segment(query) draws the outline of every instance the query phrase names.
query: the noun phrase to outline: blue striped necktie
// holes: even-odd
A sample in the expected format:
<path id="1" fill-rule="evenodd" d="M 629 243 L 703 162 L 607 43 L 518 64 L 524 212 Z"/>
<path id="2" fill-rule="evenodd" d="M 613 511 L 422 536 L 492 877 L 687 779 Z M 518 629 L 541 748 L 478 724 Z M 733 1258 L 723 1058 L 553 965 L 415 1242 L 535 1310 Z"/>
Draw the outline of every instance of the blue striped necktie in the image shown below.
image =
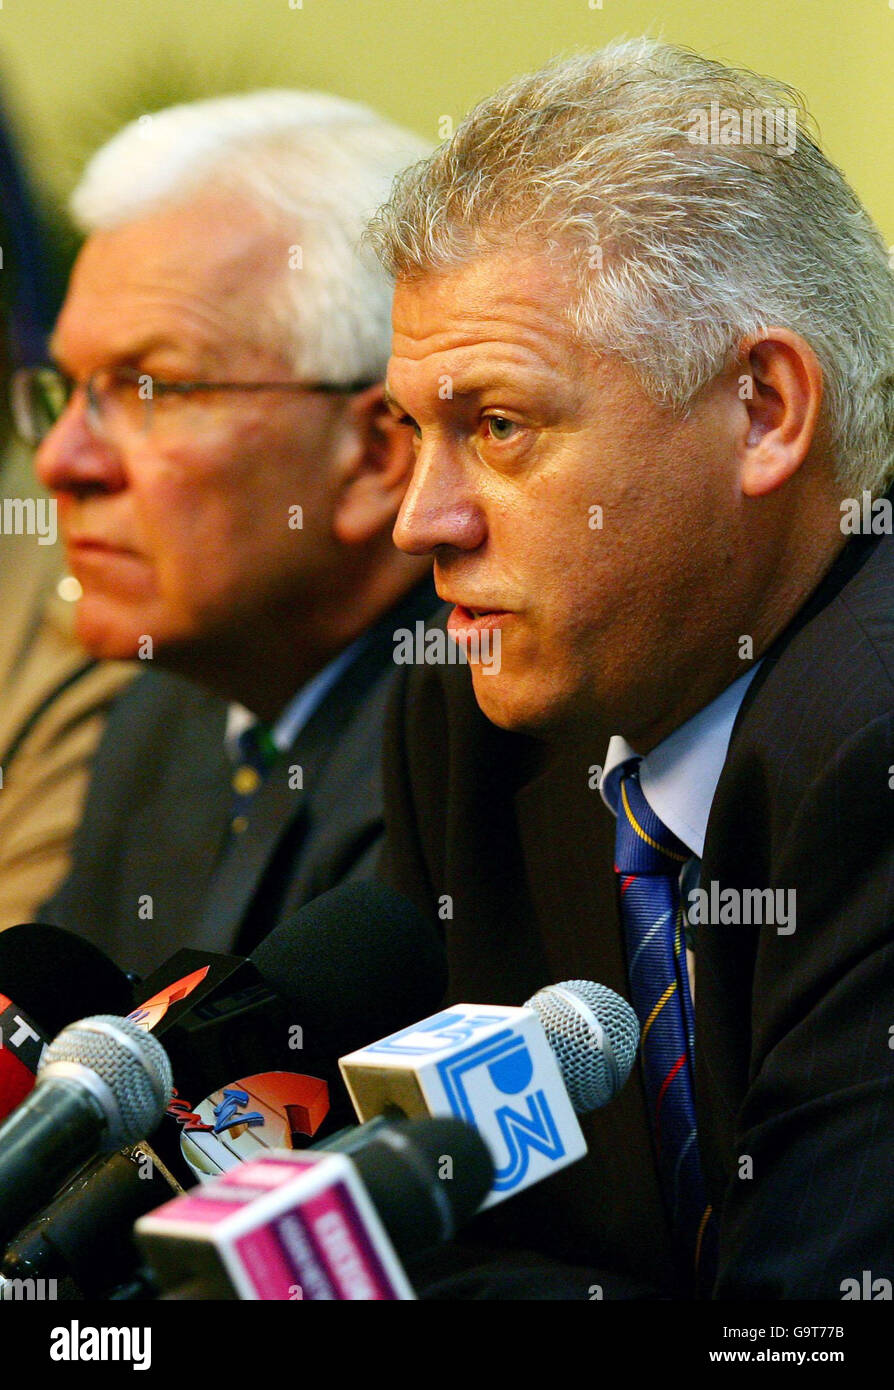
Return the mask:
<path id="1" fill-rule="evenodd" d="M 716 1258 L 715 1223 L 705 1193 L 698 1148 L 694 1094 L 694 1013 L 687 968 L 678 874 L 692 853 L 659 819 L 641 791 L 637 761 L 628 761 L 621 773 L 618 793 L 615 862 L 626 946 L 631 997 L 642 1027 L 640 1049 L 660 1181 L 677 1252 L 695 1290 L 708 1290 Z"/>

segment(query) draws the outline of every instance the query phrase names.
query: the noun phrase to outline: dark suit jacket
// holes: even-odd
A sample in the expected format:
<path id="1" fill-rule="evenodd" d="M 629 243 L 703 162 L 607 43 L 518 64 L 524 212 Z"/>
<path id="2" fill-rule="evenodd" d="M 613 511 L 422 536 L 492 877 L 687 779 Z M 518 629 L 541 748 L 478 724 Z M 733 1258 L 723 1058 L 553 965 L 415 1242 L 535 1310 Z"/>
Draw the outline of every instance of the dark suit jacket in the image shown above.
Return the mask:
<path id="1" fill-rule="evenodd" d="M 769 649 L 740 709 L 708 822 L 701 886 L 795 889 L 795 933 L 781 936 L 774 926 L 699 926 L 696 950 L 697 1106 L 700 1144 L 709 1194 L 721 1222 L 717 1297 L 841 1298 L 844 1278 L 894 1278 L 894 1159 L 892 1099 L 894 988 L 894 538 L 852 538 L 808 602 Z M 386 844 L 380 873 L 435 917 L 442 894 L 452 895 L 453 918 L 445 924 L 451 971 L 449 1002 L 518 1004 L 543 984 L 574 977 L 599 980 L 629 998 L 613 870 L 614 820 L 591 785 L 590 768 L 602 762 L 611 729 L 594 729 L 591 743 L 548 756 L 539 744 L 489 725 L 475 705 L 467 669 L 449 667 L 416 671 L 397 686 L 386 745 Z M 597 1268 L 610 1271 L 604 1295 L 630 1293 L 617 1275 L 673 1297 L 686 1292 L 672 1265 L 639 1067 L 615 1102 L 583 1123 L 590 1152 L 580 1163 L 477 1220 L 466 1235 L 478 1259 L 490 1248 L 528 1250 L 576 1268 L 506 1276 L 507 1295 L 587 1297 Z M 482 1278 L 448 1286 L 497 1297 Z"/>
<path id="2" fill-rule="evenodd" d="M 192 684 L 162 672 L 146 671 L 116 707 L 98 753 L 69 876 L 40 915 L 96 942 L 122 966 L 146 975 L 180 947 L 247 951 L 299 907 L 342 881 L 371 876 L 383 832 L 380 756 L 385 707 L 395 673 L 393 632 L 431 614 L 438 601 L 428 580 L 395 606 L 370 630 L 369 641 L 274 766 L 252 802 L 248 829 L 240 836 L 229 834 L 233 767 L 224 747 L 227 703 Z M 302 768 L 301 789 L 290 769 Z"/>

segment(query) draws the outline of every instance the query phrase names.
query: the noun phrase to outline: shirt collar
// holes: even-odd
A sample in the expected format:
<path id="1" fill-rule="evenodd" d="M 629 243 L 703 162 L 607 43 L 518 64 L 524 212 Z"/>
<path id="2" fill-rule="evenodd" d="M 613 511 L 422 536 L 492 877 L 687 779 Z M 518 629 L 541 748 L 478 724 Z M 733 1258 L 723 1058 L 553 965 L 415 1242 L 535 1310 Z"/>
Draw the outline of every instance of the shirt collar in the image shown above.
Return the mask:
<path id="1" fill-rule="evenodd" d="M 711 702 L 672 733 L 643 758 L 639 766 L 640 784 L 649 804 L 665 825 L 700 859 L 702 855 L 710 809 L 725 760 L 735 719 L 746 692 L 760 665 L 758 661 Z M 605 803 L 616 816 L 621 764 L 637 754 L 623 737 L 616 735 L 609 742 L 599 789 Z"/>
<path id="2" fill-rule="evenodd" d="M 273 742 L 280 753 L 288 749 L 329 692 L 366 644 L 370 633 L 364 632 L 306 683 L 285 706 L 270 731 Z M 239 761 L 238 739 L 241 733 L 258 722 L 257 717 L 242 704 L 232 703 L 228 706 L 225 740 L 226 751 L 233 761 Z"/>

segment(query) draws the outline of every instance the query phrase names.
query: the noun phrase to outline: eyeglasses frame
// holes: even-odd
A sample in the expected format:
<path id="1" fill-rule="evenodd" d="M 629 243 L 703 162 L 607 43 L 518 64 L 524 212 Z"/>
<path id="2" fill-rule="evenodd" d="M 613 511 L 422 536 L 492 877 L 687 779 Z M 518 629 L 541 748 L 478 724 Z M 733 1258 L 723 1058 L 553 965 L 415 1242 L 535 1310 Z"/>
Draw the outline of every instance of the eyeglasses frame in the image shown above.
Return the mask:
<path id="1" fill-rule="evenodd" d="M 26 436 L 18 423 L 24 416 L 20 396 L 24 389 L 24 383 L 32 381 L 37 373 L 52 373 L 65 388 L 65 402 L 51 423 L 51 430 L 64 413 L 77 390 L 83 387 L 86 393 L 88 417 L 94 430 L 102 431 L 102 414 L 96 378 L 105 373 L 117 380 L 140 384 L 147 379 L 151 384 L 151 394 L 144 398 L 146 409 L 146 425 L 142 433 L 149 433 L 152 405 L 156 395 L 187 395 L 196 393 L 222 391 L 253 393 L 274 390 L 330 394 L 354 395 L 376 384 L 376 380 L 365 379 L 344 384 L 328 382 L 261 382 L 205 381 L 171 382 L 135 368 L 97 368 L 81 383 L 51 364 L 19 368 L 13 373 L 9 389 L 13 418 L 18 432 L 27 442 L 35 445 L 48 436 L 43 434 L 39 440 Z"/>

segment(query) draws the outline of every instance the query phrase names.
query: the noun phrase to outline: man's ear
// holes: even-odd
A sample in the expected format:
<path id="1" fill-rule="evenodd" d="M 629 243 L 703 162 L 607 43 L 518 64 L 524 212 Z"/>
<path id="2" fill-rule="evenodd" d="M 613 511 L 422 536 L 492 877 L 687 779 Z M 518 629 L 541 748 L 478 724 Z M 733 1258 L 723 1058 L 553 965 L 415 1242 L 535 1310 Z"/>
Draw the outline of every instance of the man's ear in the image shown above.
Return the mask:
<path id="1" fill-rule="evenodd" d="M 392 528 L 412 471 L 414 456 L 412 429 L 394 418 L 384 403 L 384 383 L 377 383 L 352 398 L 344 421 L 345 437 L 343 451 L 338 463 L 338 489 L 333 516 L 333 530 L 337 540 L 346 545 L 359 545 Z"/>
<path id="2" fill-rule="evenodd" d="M 740 473 L 742 491 L 748 496 L 759 497 L 773 491 L 794 474 L 805 458 L 817 430 L 823 393 L 823 377 L 818 358 L 808 342 L 794 331 L 772 326 L 757 337 L 747 339 L 742 346 L 739 367 L 739 394 L 747 418 Z"/>

